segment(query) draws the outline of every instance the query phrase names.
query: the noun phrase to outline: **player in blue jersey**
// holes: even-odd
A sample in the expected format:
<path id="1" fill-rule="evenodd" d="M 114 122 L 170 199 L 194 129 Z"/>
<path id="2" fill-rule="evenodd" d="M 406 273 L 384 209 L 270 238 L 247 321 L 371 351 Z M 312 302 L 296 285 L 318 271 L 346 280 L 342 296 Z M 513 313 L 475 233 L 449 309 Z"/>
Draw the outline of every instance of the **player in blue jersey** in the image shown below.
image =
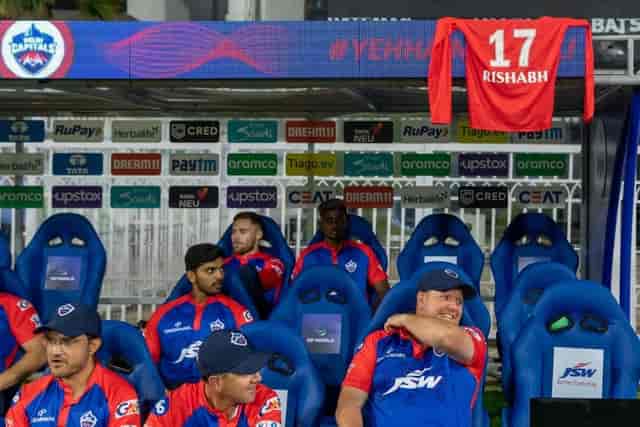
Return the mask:
<path id="1" fill-rule="evenodd" d="M 444 269 L 427 272 L 421 277 L 416 298 L 416 314 L 397 314 L 390 317 L 386 322 L 383 330 L 376 331 L 368 335 L 356 353 L 344 379 L 336 413 L 337 422 L 340 427 L 367 426 L 375 427 L 416 426 L 467 427 L 471 426 L 471 414 L 480 386 L 487 348 L 485 338 L 477 328 L 459 326 L 463 311 L 463 300 L 475 296 L 475 289 L 453 270 Z"/>
<path id="2" fill-rule="evenodd" d="M 374 304 L 378 304 L 382 299 L 389 288 L 387 275 L 372 249 L 364 243 L 348 239 L 347 232 L 348 219 L 346 207 L 343 201 L 338 199 L 331 199 L 322 203 L 319 208 L 320 217 L 319 224 L 324 240 L 309 246 L 301 253 L 296 262 L 292 275 L 292 281 L 306 268 L 319 265 L 334 265 L 346 271 L 355 282 L 361 286 L 364 295 L 368 297 L 367 286 L 375 290 L 377 297 Z"/>
<path id="3" fill-rule="evenodd" d="M 97 312 L 83 305 L 65 304 L 57 308 L 52 320 L 40 330 L 45 332 L 46 344 L 46 354 L 51 374 L 23 386 L 14 399 L 14 404 L 8 412 L 5 420 L 7 427 L 56 427 L 61 426 L 126 427 L 139 426 L 141 421 L 139 412 L 138 399 L 134 388 L 118 374 L 104 367 L 95 359 L 95 355 L 101 345 L 101 321 Z"/>

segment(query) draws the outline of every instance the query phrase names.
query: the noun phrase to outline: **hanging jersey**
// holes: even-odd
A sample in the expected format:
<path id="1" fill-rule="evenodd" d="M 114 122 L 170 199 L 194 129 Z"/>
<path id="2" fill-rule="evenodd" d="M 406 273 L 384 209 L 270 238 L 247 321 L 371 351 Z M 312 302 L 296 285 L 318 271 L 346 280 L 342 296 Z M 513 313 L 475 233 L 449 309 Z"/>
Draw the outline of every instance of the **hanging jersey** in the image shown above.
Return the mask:
<path id="1" fill-rule="evenodd" d="M 14 398 L 14 403 L 7 414 L 5 422 L 8 427 L 26 427 L 30 426 L 45 427 L 122 427 L 139 426 L 141 422 L 139 412 L 138 399 L 134 388 L 124 379 L 114 372 L 96 364 L 88 383 L 86 391 L 78 399 L 74 399 L 71 388 L 59 380 L 50 375 L 45 376 L 31 383 L 24 385 Z"/>
<path id="2" fill-rule="evenodd" d="M 196 384 L 186 384 L 170 393 L 169 396 L 157 402 L 151 414 L 145 423 L 144 427 L 204 427 L 208 426 L 229 427 L 278 427 L 282 426 L 280 400 L 275 392 L 262 384 L 258 384 L 254 401 L 247 404 L 238 405 L 230 418 L 226 414 L 211 407 L 206 398 L 204 391 L 204 383 L 200 382 Z"/>
<path id="3" fill-rule="evenodd" d="M 342 385 L 353 387 L 368 393 L 368 399 L 363 411 L 366 426 L 371 427 L 416 426 L 469 427 L 471 423 L 471 414 L 482 378 L 487 346 L 481 332 L 475 328 L 465 328 L 472 339 L 474 346 L 473 360 L 466 366 L 432 348 L 426 349 L 407 334 L 404 330 L 388 332 L 380 330 L 368 335 L 354 357 Z"/>
<path id="4" fill-rule="evenodd" d="M 196 359 L 199 348 L 204 341 L 212 332 L 217 330 L 238 328 L 253 320 L 249 311 L 231 298 L 222 294 L 211 296 L 202 304 L 197 304 L 190 293 L 165 304 L 161 305 L 151 317 L 145 329 L 145 339 L 153 360 L 158 364 L 160 373 L 166 386 L 172 389 L 185 382 L 196 382 L 200 380 L 200 374 L 197 367 Z"/>
<path id="5" fill-rule="evenodd" d="M 40 326 L 40 319 L 32 304 L 26 300 L 17 297 L 8 293 L 0 292 L 0 372 L 2 372 L 12 365 L 20 346 L 21 346 L 35 337 L 34 330 Z"/>
<path id="6" fill-rule="evenodd" d="M 225 274 L 232 272 L 237 272 L 241 265 L 252 265 L 256 270 L 261 284 L 265 292 L 265 298 L 272 306 L 278 301 L 283 283 L 285 267 L 281 260 L 265 252 L 258 252 L 250 255 L 233 255 L 225 259 L 224 264 Z"/>
<path id="7" fill-rule="evenodd" d="M 465 63 L 470 124 L 472 128 L 500 131 L 538 131 L 551 128 L 554 104 L 555 84 L 562 44 L 567 27 L 585 27 L 584 49 L 585 55 L 585 67 L 584 122 L 590 122 L 594 112 L 594 66 L 590 23 L 585 20 L 543 17 L 539 19 L 511 19 L 507 20 L 442 18 L 438 21 L 433 45 L 428 78 L 428 90 L 432 123 L 446 124 L 451 122 L 451 35 L 456 29 L 463 33 L 466 42 Z"/>

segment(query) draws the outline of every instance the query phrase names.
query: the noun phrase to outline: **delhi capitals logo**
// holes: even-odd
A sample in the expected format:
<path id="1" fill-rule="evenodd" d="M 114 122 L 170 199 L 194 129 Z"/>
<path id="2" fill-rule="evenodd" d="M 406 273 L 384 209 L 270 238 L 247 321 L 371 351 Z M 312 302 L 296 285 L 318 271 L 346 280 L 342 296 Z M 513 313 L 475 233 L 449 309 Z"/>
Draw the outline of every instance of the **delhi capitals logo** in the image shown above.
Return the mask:
<path id="1" fill-rule="evenodd" d="M 53 23 L 45 21 L 20 21 L 9 24 L 2 36 L 1 48 L 3 64 L 1 70 L 4 77 L 32 78 L 63 77 L 70 66 L 73 52 L 73 45 L 68 28 L 62 23 Z"/>

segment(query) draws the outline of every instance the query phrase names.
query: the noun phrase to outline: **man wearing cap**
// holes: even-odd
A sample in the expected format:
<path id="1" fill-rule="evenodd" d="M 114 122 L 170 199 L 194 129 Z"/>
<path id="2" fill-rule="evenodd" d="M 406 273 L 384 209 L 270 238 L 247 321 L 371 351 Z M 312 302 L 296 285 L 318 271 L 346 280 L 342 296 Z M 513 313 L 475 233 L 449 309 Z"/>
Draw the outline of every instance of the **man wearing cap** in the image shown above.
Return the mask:
<path id="1" fill-rule="evenodd" d="M 186 384 L 175 390 L 156 404 L 150 416 L 145 423 L 145 427 L 176 427 L 233 426 L 256 427 L 281 427 L 281 402 L 273 390 L 261 384 L 260 370 L 272 355 L 255 351 L 251 346 L 244 334 L 238 330 L 220 330 L 212 333 L 201 346 L 198 358 L 198 366 L 202 380 L 196 384 Z"/>
<path id="2" fill-rule="evenodd" d="M 196 356 L 203 341 L 214 330 L 237 328 L 253 320 L 251 313 L 243 306 L 228 296 L 222 294 L 224 275 L 223 263 L 224 255 L 221 248 L 213 244 L 203 243 L 190 247 L 185 256 L 186 275 L 192 285 L 191 292 L 174 300 L 159 306 L 150 319 L 144 330 L 145 338 L 153 360 L 158 364 L 159 370 L 165 384 L 169 389 L 173 389 L 186 382 L 198 382 L 200 378 L 196 364 Z"/>
<path id="3" fill-rule="evenodd" d="M 338 426 L 418 426 L 467 427 L 471 426 L 471 413 L 480 386 L 487 348 L 485 339 L 477 328 L 459 326 L 463 311 L 463 300 L 475 296 L 475 288 L 452 269 L 441 269 L 425 272 L 418 284 L 415 314 L 395 314 L 386 321 L 383 330 L 376 331 L 367 336 L 357 351 L 344 379 L 336 413 Z"/>
<path id="4" fill-rule="evenodd" d="M 14 404 L 6 415 L 6 427 L 36 426 L 41 427 L 71 426 L 92 427 L 128 427 L 141 425 L 137 396 L 134 389 L 125 379 L 104 367 L 95 359 L 95 355 L 101 345 L 101 321 L 97 311 L 83 305 L 65 304 L 57 309 L 51 321 L 38 330 L 45 332 L 47 360 L 51 373 L 23 386 L 14 398 Z"/>
<path id="5" fill-rule="evenodd" d="M 297 260 L 292 273 L 292 281 L 306 268 L 319 265 L 335 265 L 343 270 L 360 286 L 374 306 L 380 302 L 389 288 L 387 275 L 372 249 L 366 244 L 348 238 L 348 218 L 346 206 L 341 199 L 331 199 L 322 203 L 319 207 L 319 226 L 324 239 L 307 247 L 300 255 Z M 369 298 L 369 290 L 374 290 L 377 298 Z"/>

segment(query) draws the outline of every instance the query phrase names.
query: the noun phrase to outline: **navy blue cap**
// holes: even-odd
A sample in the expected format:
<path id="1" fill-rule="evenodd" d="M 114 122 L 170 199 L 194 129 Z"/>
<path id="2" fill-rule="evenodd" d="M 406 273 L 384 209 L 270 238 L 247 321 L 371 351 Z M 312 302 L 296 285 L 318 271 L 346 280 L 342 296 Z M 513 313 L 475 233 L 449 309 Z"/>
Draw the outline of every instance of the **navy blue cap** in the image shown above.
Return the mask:
<path id="1" fill-rule="evenodd" d="M 460 274 L 454 270 L 449 268 L 445 268 L 443 269 L 439 269 L 431 270 L 423 274 L 418 283 L 418 291 L 427 291 L 432 290 L 441 291 L 445 291 L 453 289 L 462 289 L 464 299 L 472 298 L 477 295 L 475 288 L 465 276 Z"/>
<path id="2" fill-rule="evenodd" d="M 51 331 L 55 331 L 72 338 L 82 335 L 97 337 L 101 336 L 101 320 L 99 315 L 96 310 L 81 304 L 66 303 L 57 308 L 52 319 L 46 324 L 37 329 L 36 332 Z"/>
<path id="3" fill-rule="evenodd" d="M 238 330 L 232 329 L 214 331 L 205 341 L 199 349 L 198 358 L 198 367 L 202 377 L 207 377 L 227 373 L 233 373 L 243 375 L 254 374 L 264 367 L 272 355 L 269 353 L 258 352 L 253 349 L 245 335 Z"/>

